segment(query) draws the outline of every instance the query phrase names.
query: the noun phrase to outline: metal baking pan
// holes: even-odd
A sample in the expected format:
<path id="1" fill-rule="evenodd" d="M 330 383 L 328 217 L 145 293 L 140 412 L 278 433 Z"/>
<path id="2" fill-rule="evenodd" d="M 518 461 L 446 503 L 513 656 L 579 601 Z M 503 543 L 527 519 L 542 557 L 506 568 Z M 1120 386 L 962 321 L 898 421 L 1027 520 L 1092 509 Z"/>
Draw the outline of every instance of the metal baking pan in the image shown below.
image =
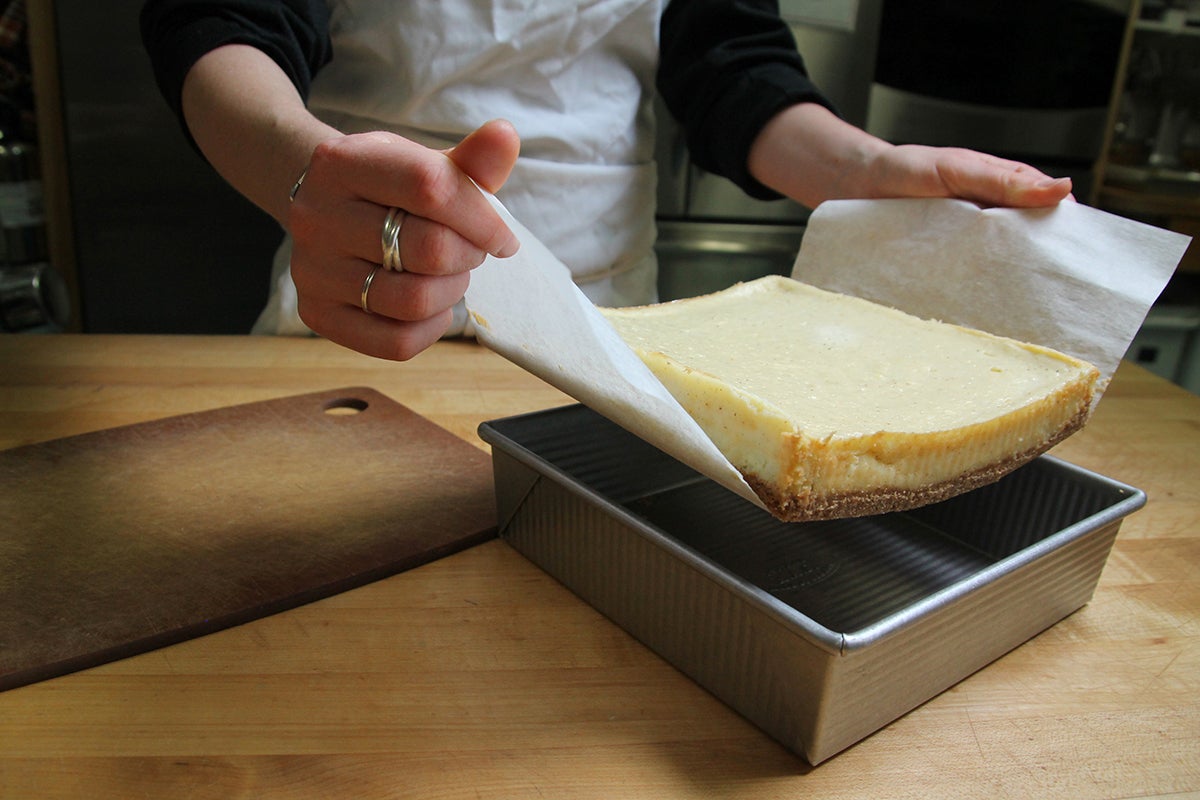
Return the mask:
<path id="1" fill-rule="evenodd" d="M 993 484 L 920 510 L 806 524 L 782 522 L 582 405 L 571 406 L 483 423 L 478 432 L 492 447 L 501 536 L 517 550 L 756 725 L 814 765 L 855 743 L 1069 615 L 1089 601 L 1123 518 L 1145 504 L 1144 492 L 1045 455 Z"/>

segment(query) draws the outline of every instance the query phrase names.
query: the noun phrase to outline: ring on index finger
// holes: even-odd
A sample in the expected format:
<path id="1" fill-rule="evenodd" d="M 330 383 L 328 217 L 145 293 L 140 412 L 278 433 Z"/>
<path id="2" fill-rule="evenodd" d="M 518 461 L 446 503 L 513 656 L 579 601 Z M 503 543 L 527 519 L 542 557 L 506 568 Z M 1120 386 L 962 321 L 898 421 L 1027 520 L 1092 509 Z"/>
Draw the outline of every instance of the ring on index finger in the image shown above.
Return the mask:
<path id="1" fill-rule="evenodd" d="M 382 265 L 386 269 L 399 272 L 403 271 L 399 250 L 399 233 L 408 213 L 392 206 L 389 210 L 382 228 L 381 240 L 383 255 Z"/>

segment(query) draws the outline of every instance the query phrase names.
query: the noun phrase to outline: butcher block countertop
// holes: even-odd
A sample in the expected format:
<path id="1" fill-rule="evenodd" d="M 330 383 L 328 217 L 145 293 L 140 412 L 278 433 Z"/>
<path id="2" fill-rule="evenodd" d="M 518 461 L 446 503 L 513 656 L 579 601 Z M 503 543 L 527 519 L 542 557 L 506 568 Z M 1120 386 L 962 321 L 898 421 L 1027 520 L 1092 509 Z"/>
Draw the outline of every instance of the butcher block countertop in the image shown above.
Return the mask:
<path id="1" fill-rule="evenodd" d="M 1200 399 L 1131 364 L 1123 364 L 1088 428 L 1055 449 L 1055 455 L 1146 491 L 1148 505 L 1125 520 L 1092 602 L 1069 618 L 816 769 L 782 748 L 497 539 L 337 595 L 205 636 L 0 693 L 0 797 L 412 798 L 1123 798 L 1200 796 Z M 210 409 L 351 386 L 370 387 L 485 450 L 475 431 L 480 421 L 565 404 L 571 399 L 474 343 L 445 341 L 405 365 L 376 361 L 317 339 L 0 335 L 0 449 Z"/>

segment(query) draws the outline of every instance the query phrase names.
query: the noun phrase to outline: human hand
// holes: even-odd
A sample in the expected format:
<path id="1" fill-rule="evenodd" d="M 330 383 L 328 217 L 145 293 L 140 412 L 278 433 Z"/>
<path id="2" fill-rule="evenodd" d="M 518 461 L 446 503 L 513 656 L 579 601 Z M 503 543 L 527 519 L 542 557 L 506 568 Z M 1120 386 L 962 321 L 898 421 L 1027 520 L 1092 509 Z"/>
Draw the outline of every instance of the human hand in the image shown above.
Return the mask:
<path id="1" fill-rule="evenodd" d="M 989 206 L 1032 207 L 1049 206 L 1071 197 L 1072 184 L 1070 178 L 1052 178 L 1029 165 L 962 148 L 902 145 L 881 149 L 868 168 L 874 177 L 874 197 L 957 197 Z"/>
<path id="2" fill-rule="evenodd" d="M 819 104 L 801 103 L 783 110 L 765 125 L 750 150 L 748 165 L 753 176 L 763 184 L 813 209 L 824 200 L 858 198 L 955 197 L 993 206 L 1051 206 L 1071 196 L 1070 178 L 1053 179 L 1028 165 L 961 148 L 890 144 L 846 122 Z"/>
<path id="3" fill-rule="evenodd" d="M 319 144 L 287 214 L 286 225 L 293 238 L 291 273 L 297 289 L 299 316 L 314 332 L 352 349 L 381 358 L 408 360 L 438 340 L 452 322 L 452 307 L 465 295 L 470 272 L 490 254 L 501 258 L 514 254 L 520 244 L 479 190 L 497 191 L 510 174 L 520 148 L 517 133 L 506 121 L 486 123 L 448 151 L 432 150 L 390 133 L 378 132 L 337 137 Z M 390 207 L 404 211 L 397 243 L 401 270 L 380 268 L 384 256 L 381 234 Z"/>

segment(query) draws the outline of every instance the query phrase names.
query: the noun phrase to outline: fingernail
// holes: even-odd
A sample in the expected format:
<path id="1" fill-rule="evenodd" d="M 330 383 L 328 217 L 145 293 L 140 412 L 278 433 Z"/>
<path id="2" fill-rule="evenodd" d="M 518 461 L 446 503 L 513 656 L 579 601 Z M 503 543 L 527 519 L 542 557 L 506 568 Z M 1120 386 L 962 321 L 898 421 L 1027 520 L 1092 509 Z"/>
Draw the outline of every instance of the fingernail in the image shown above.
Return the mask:
<path id="1" fill-rule="evenodd" d="M 492 255 L 497 258 L 508 258 L 515 254 L 520 248 L 520 243 L 514 234 L 509 236 L 501 245 L 491 251 Z"/>
<path id="2" fill-rule="evenodd" d="M 1058 187 L 1069 183 L 1071 178 L 1063 177 L 1059 178 L 1047 178 L 1042 180 L 1035 184 L 1035 188 L 1046 189 Z"/>

